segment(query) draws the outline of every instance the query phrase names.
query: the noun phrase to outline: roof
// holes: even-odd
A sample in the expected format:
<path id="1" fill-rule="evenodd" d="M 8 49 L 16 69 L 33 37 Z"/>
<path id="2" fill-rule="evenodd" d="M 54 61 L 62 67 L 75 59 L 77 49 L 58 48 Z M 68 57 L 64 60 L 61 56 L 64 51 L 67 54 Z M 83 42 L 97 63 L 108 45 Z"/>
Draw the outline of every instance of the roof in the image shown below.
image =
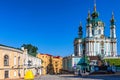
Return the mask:
<path id="1" fill-rule="evenodd" d="M 98 56 L 89 56 L 90 60 L 99 60 Z"/>
<path id="2" fill-rule="evenodd" d="M 22 51 L 20 48 L 16 48 L 14 47 L 8 46 L 1 44 L 0 45 L 0 46 L 10 48 Z"/>
<path id="3" fill-rule="evenodd" d="M 41 53 L 39 54 L 44 55 L 51 56 L 53 55 Z"/>
<path id="4" fill-rule="evenodd" d="M 60 58 L 60 56 L 53 56 L 53 58 Z"/>
<path id="5" fill-rule="evenodd" d="M 42 55 L 52 56 L 54 58 L 60 58 L 60 56 L 54 56 L 50 54 L 39 53 Z"/>

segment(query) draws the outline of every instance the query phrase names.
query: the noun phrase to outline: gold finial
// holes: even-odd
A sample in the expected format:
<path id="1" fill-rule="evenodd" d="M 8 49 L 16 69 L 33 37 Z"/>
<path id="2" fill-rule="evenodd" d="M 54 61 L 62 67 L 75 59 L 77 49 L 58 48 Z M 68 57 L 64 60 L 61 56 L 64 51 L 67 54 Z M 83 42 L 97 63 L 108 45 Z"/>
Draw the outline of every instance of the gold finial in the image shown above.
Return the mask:
<path id="1" fill-rule="evenodd" d="M 96 0 L 94 0 L 94 11 L 96 11 Z"/>
<path id="2" fill-rule="evenodd" d="M 80 20 L 80 26 L 82 26 L 82 22 Z"/>
<path id="3" fill-rule="evenodd" d="M 112 19 L 114 19 L 114 12 L 112 10 Z"/>
<path id="4" fill-rule="evenodd" d="M 90 18 L 90 8 L 88 11 L 88 18 Z"/>

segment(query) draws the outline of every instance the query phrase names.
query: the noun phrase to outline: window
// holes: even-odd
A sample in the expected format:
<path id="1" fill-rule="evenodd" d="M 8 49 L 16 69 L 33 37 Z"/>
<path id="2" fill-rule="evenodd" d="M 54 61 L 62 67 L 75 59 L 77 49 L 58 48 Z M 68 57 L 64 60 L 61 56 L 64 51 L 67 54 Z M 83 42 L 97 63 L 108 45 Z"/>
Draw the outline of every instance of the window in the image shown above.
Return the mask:
<path id="1" fill-rule="evenodd" d="M 30 60 L 28 60 L 28 66 L 32 66 L 32 61 Z"/>
<path id="2" fill-rule="evenodd" d="M 8 74 L 9 76 L 9 71 L 5 71 L 4 76 L 6 77 L 4 78 L 9 78 Z"/>
<path id="3" fill-rule="evenodd" d="M 102 48 L 101 53 L 104 54 L 104 50 Z"/>
<path id="4" fill-rule="evenodd" d="M 9 64 L 9 57 L 10 56 L 6 55 L 4 57 L 4 66 L 8 66 Z"/>
<path id="5" fill-rule="evenodd" d="M 99 28 L 99 34 L 101 34 L 101 30 Z"/>
<path id="6" fill-rule="evenodd" d="M 92 35 L 94 35 L 94 30 L 92 30 Z"/>
<path id="7" fill-rule="evenodd" d="M 20 57 L 18 57 L 18 66 L 20 66 Z"/>
<path id="8" fill-rule="evenodd" d="M 14 58 L 14 66 L 16 66 L 16 55 Z"/>

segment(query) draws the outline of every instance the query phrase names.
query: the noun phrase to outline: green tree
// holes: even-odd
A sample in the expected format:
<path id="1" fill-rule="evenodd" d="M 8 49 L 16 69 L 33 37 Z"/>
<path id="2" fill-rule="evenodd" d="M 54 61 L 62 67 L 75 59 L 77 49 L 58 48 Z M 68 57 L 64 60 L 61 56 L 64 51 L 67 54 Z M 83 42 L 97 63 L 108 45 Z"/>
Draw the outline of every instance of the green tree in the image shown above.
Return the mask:
<path id="1" fill-rule="evenodd" d="M 21 46 L 28 50 L 28 54 L 29 54 L 36 57 L 37 52 L 38 48 L 37 47 L 30 44 L 24 44 Z"/>

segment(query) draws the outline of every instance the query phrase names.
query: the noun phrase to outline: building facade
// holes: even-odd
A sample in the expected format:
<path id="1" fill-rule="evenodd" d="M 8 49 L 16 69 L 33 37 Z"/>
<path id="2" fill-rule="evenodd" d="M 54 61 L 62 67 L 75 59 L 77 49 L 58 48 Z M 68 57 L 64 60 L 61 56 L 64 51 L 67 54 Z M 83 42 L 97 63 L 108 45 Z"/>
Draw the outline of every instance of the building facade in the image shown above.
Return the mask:
<path id="1" fill-rule="evenodd" d="M 63 67 L 62 62 L 63 58 L 59 56 L 53 56 L 52 58 L 52 62 L 54 73 L 55 74 L 60 74 Z"/>
<path id="2" fill-rule="evenodd" d="M 58 56 L 53 56 L 49 54 L 39 54 L 36 56 L 42 60 L 42 73 L 43 75 L 50 74 L 59 74 L 61 72 L 62 66 L 62 57 Z"/>
<path id="3" fill-rule="evenodd" d="M 23 58 L 23 51 L 22 50 L 7 46 L 4 45 L 0 45 L 0 79 L 10 79 L 23 78 L 24 76 L 24 68 L 23 63 L 24 65 Z"/>
<path id="4" fill-rule="evenodd" d="M 47 73 L 48 68 L 49 69 L 48 65 L 50 65 L 51 57 L 51 55 L 45 54 L 38 54 L 37 57 L 42 60 L 42 65 L 41 63 L 42 67 L 42 75 L 48 74 Z"/>
<path id="5" fill-rule="evenodd" d="M 24 52 L 23 58 L 24 60 L 24 75 L 27 70 L 31 70 L 33 72 L 34 76 L 41 75 L 42 71 L 41 73 L 41 59 L 38 58 L 30 55 L 28 54 L 27 49 L 22 48 L 22 49 Z"/>
<path id="6" fill-rule="evenodd" d="M 64 57 L 63 60 L 63 71 L 67 71 L 65 72 L 69 71 L 67 72 L 73 72 L 77 67 L 78 69 L 78 64 L 81 63 L 82 58 L 78 56 L 71 55 L 71 56 Z"/>
<path id="7" fill-rule="evenodd" d="M 24 78 L 25 72 L 30 69 L 31 69 L 34 74 L 34 75 L 39 74 L 40 76 L 41 72 L 41 67 L 40 69 L 41 65 L 41 59 L 34 57 L 28 54 L 27 55 L 27 50 L 23 48 L 21 49 L 14 48 L 9 46 L 1 45 L 0 46 L 0 79 L 4 80 L 7 79 L 17 79 Z"/>
<path id="8" fill-rule="evenodd" d="M 115 57 L 117 54 L 117 45 L 116 30 L 114 15 L 112 12 L 112 17 L 110 21 L 110 36 L 105 36 L 105 26 L 103 21 L 99 19 L 99 15 L 96 9 L 96 3 L 94 6 L 94 10 L 91 15 L 89 10 L 88 13 L 86 28 L 86 36 L 84 39 L 83 36 L 82 26 L 80 23 L 78 34 L 78 38 L 75 38 L 74 43 L 74 52 L 75 56 L 83 56 L 81 55 L 85 54 L 89 56 L 92 56 L 103 55 L 107 57 L 111 57 L 109 56 Z"/>

